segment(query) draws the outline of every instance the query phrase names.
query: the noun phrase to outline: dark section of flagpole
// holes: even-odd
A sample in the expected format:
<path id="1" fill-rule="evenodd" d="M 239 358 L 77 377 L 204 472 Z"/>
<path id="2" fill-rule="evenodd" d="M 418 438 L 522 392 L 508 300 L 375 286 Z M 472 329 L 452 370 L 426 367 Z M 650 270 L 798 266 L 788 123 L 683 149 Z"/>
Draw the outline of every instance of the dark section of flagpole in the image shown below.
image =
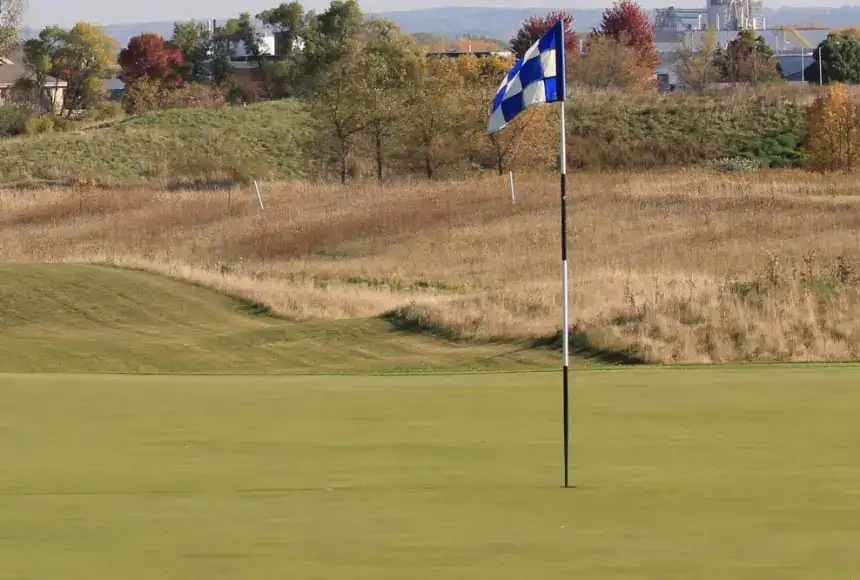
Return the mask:
<path id="1" fill-rule="evenodd" d="M 569 449 L 570 427 L 569 398 L 569 366 L 567 349 L 565 348 L 563 364 L 563 411 L 564 463 L 564 487 L 569 488 Z M 566 171 L 562 171 L 560 176 L 561 196 L 561 255 L 564 272 L 564 276 L 566 283 L 567 272 L 567 188 Z M 565 323 L 562 330 L 564 346 L 569 339 L 566 335 L 569 331 Z M 563 292 L 567 293 L 567 286 L 565 282 Z M 562 159 L 563 164 L 567 161 Z M 562 108 L 565 102 L 562 101 Z"/>

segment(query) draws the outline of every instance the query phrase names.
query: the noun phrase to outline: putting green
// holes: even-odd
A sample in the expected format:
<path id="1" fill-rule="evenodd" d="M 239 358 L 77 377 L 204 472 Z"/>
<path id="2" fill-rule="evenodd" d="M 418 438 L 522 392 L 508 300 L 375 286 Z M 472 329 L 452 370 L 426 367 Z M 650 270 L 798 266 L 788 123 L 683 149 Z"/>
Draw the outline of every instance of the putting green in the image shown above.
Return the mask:
<path id="1" fill-rule="evenodd" d="M 768 579 L 851 578 L 860 568 L 860 466 L 856 449 L 860 434 L 860 368 L 848 366 L 723 369 L 581 371 L 573 373 L 573 489 L 561 489 L 559 382 L 556 374 L 396 377 L 156 377 L 33 375 L 0 376 L 0 577 L 67 580 L 228 578 L 409 579 L 637 578 Z"/>

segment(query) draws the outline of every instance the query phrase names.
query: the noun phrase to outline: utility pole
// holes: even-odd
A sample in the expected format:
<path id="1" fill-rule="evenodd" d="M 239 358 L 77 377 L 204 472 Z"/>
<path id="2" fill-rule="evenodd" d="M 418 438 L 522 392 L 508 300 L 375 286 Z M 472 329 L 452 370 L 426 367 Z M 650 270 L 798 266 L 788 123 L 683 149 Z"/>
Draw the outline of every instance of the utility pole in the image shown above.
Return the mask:
<path id="1" fill-rule="evenodd" d="M 801 82 L 805 82 L 805 47 L 801 46 Z"/>

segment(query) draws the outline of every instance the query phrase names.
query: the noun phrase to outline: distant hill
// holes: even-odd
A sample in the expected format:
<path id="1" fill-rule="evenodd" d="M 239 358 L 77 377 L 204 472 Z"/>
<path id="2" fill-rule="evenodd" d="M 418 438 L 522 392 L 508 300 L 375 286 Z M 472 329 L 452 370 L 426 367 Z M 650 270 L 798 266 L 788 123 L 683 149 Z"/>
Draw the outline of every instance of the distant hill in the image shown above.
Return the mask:
<path id="1" fill-rule="evenodd" d="M 451 37 L 470 35 L 506 40 L 514 35 L 523 21 L 530 16 L 546 14 L 551 8 L 523 8 L 509 9 L 503 8 L 445 7 L 406 11 L 384 12 L 375 15 L 393 20 L 408 33 L 428 32 Z M 860 6 L 843 6 L 839 8 L 787 7 L 766 10 L 768 27 L 784 25 L 805 25 L 814 24 L 833 27 L 860 26 Z M 123 45 L 132 37 L 143 32 L 154 32 L 166 37 L 172 36 L 173 21 L 106 25 L 103 29 Z M 600 24 L 602 9 L 589 10 L 570 10 L 574 17 L 574 27 L 581 31 L 589 31 Z M 35 35 L 37 31 L 25 30 L 25 37 Z"/>

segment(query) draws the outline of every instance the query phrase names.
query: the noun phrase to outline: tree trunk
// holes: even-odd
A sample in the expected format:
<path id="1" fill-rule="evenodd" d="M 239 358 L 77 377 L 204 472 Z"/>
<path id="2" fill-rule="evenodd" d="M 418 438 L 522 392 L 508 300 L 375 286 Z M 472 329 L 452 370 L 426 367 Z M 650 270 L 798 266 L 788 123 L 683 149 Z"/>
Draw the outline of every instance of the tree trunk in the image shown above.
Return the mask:
<path id="1" fill-rule="evenodd" d="M 428 148 L 425 152 L 425 167 L 426 175 L 428 180 L 433 180 L 434 170 L 430 153 Z"/>
<path id="2" fill-rule="evenodd" d="M 381 130 L 377 129 L 375 132 L 375 147 L 377 171 L 377 177 L 379 182 L 383 182 L 384 166 L 382 134 Z"/>
<path id="3" fill-rule="evenodd" d="M 341 171 L 340 169 L 341 176 L 341 183 L 346 185 L 347 177 L 347 156 L 345 152 L 341 152 Z"/>

